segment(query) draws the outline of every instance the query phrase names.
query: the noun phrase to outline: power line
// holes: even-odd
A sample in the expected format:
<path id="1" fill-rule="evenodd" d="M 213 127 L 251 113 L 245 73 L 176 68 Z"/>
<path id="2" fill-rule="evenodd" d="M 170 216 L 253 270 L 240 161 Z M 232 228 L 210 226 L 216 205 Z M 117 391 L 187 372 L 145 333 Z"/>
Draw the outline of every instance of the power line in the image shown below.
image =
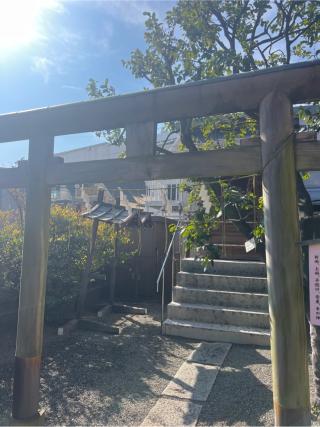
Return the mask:
<path id="1" fill-rule="evenodd" d="M 189 187 L 195 187 L 204 183 L 209 184 L 218 184 L 222 182 L 228 181 L 229 182 L 236 181 L 253 177 L 261 175 L 262 174 L 249 174 L 251 175 L 233 176 L 235 177 L 225 178 L 218 178 L 214 180 L 209 180 L 209 181 L 204 178 L 195 178 L 200 180 L 202 181 L 196 182 L 192 182 L 185 184 Z M 109 192 L 118 191 L 129 191 L 127 192 L 135 191 L 144 192 L 147 190 L 152 191 L 167 190 L 168 188 L 167 186 L 157 187 L 153 188 L 146 185 L 145 187 L 137 188 L 127 188 L 120 186 L 116 187 L 118 188 L 114 188 L 108 189 L 108 185 L 105 185 Z M 181 182 L 182 183 L 177 183 L 177 186 L 184 184 Z M 160 180 L 152 180 L 152 182 L 156 182 Z M 180 179 L 183 180 L 183 178 Z"/>

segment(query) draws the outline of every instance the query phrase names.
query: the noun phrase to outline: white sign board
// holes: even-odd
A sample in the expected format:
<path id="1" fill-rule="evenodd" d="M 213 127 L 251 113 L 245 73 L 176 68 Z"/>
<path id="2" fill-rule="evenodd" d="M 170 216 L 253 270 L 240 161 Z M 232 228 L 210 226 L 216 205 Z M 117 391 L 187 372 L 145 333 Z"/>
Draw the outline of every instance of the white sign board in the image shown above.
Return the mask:
<path id="1" fill-rule="evenodd" d="M 256 249 L 256 243 L 254 238 L 251 238 L 251 239 L 245 242 L 245 247 L 246 253 L 247 253 L 255 249 Z"/>
<path id="2" fill-rule="evenodd" d="M 309 284 L 310 306 L 310 320 L 311 324 L 320 326 L 320 243 L 309 244 Z"/>

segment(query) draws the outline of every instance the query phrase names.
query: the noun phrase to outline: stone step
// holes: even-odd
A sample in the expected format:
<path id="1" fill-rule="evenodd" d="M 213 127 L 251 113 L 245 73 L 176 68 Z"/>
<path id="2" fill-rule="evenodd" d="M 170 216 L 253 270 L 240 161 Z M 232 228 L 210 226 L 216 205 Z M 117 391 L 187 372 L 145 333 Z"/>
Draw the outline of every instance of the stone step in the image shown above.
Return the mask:
<path id="1" fill-rule="evenodd" d="M 227 275 L 209 274 L 199 273 L 179 272 L 177 275 L 177 284 L 184 287 L 188 287 L 206 289 L 222 290 L 226 291 L 247 292 L 267 293 L 267 280 L 263 277 L 251 277 Z"/>
<path id="2" fill-rule="evenodd" d="M 248 293 L 207 289 L 190 288 L 178 286 L 173 287 L 173 301 L 180 303 L 203 304 L 211 304 L 215 306 L 234 307 L 263 310 L 268 311 L 268 297 L 266 294 L 252 293 Z"/>
<path id="3" fill-rule="evenodd" d="M 192 258 L 186 258 L 181 261 L 181 270 L 185 272 L 197 273 L 216 274 L 234 275 L 239 276 L 266 277 L 266 268 L 265 263 L 256 261 L 245 261 L 223 260 L 215 260 L 213 265 L 209 264 L 204 272 L 204 267 L 200 260 L 195 260 Z"/>
<path id="4" fill-rule="evenodd" d="M 178 320 L 167 319 L 163 324 L 163 332 L 165 335 L 169 335 L 201 340 L 227 342 L 241 344 L 245 344 L 265 346 L 270 346 L 270 334 L 268 330 L 260 328 L 243 327 L 231 325 L 227 325 L 206 323 Z"/>
<path id="5" fill-rule="evenodd" d="M 168 305 L 168 318 L 176 320 L 189 320 L 197 322 L 212 323 L 224 324 L 242 326 L 247 326 L 263 328 L 269 328 L 269 314 L 263 311 L 234 308 L 235 307 L 229 308 L 203 304 L 191 304 L 172 302 Z"/>

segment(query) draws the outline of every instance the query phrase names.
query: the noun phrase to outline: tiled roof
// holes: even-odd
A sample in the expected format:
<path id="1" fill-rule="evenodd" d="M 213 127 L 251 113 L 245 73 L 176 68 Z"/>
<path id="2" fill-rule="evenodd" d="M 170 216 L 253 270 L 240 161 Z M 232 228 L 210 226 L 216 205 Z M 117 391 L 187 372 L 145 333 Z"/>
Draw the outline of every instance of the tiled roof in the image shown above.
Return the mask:
<path id="1" fill-rule="evenodd" d="M 103 203 L 98 203 L 89 211 L 83 214 L 84 217 L 94 220 L 96 219 L 108 223 L 117 224 L 125 226 L 134 225 L 142 225 L 146 226 L 151 225 L 151 214 L 134 208 L 130 214 L 128 210 L 121 206 L 117 206 L 101 202 Z"/>

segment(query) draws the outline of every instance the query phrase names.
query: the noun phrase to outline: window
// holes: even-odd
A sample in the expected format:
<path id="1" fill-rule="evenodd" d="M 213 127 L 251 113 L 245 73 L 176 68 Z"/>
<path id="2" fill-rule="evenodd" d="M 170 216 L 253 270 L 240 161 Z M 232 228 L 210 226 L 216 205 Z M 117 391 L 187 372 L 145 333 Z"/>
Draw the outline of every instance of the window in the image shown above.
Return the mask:
<path id="1" fill-rule="evenodd" d="M 167 189 L 167 199 L 173 201 L 179 200 L 179 188 L 177 184 L 168 184 Z"/>
<path id="2" fill-rule="evenodd" d="M 55 186 L 51 188 L 51 198 L 54 200 L 58 199 L 60 195 L 60 188 L 59 186 Z"/>

